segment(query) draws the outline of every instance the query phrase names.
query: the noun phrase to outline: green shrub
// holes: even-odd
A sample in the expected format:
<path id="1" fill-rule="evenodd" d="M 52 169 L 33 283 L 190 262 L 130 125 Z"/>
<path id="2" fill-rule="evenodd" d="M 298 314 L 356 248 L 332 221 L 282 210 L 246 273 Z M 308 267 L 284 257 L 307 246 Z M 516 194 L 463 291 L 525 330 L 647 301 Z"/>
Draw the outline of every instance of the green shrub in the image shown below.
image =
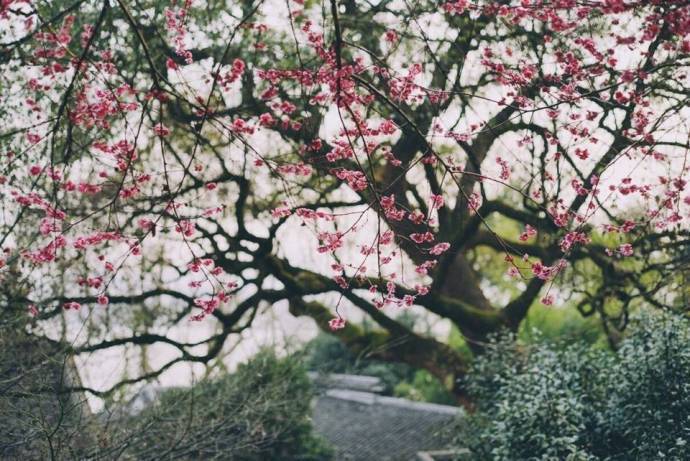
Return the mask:
<path id="1" fill-rule="evenodd" d="M 309 370 L 324 373 L 346 373 L 352 369 L 357 360 L 342 342 L 334 336 L 320 332 L 306 344 L 302 353 L 304 366 Z"/>
<path id="2" fill-rule="evenodd" d="M 450 394 L 435 377 L 425 370 L 418 370 L 411 381 L 403 381 L 396 385 L 393 393 L 395 396 L 405 398 L 416 401 L 430 402 L 449 405 L 456 405 L 457 403 Z"/>
<path id="3" fill-rule="evenodd" d="M 469 391 L 476 398 L 477 412 L 460 422 L 457 444 L 472 449 L 476 459 L 509 460 L 611 460 L 690 459 L 690 340 L 690 326 L 687 320 L 665 315 L 647 315 L 635 322 L 617 354 L 579 342 L 564 346 L 548 341 L 537 341 L 528 346 L 511 338 L 504 338 L 496 342 L 488 353 L 478 359 L 466 384 Z"/>
<path id="4" fill-rule="evenodd" d="M 290 357 L 279 360 L 271 351 L 264 351 L 239 367 L 236 372 L 221 379 L 203 381 L 190 388 L 169 390 L 162 394 L 155 405 L 146 409 L 129 423 L 138 427 L 130 434 L 125 456 L 131 453 L 131 459 L 186 459 L 259 461 L 264 460 L 326 460 L 332 457 L 331 450 L 313 433 L 310 419 L 312 394 L 310 383 L 303 368 L 297 359 Z"/>
<path id="5" fill-rule="evenodd" d="M 571 342 L 576 339 L 589 344 L 601 343 L 606 345 L 606 337 L 600 322 L 595 316 L 583 317 L 575 308 L 545 306 L 537 301 L 530 309 L 528 315 L 521 325 L 518 337 L 526 342 L 532 342 L 535 332 L 538 332 L 538 337 L 533 339 L 546 338 L 556 341 Z"/>
<path id="6" fill-rule="evenodd" d="M 601 414 L 601 426 L 606 429 L 606 441 L 616 448 L 617 459 L 690 459 L 690 322 L 686 319 L 668 316 L 654 319 L 648 317 L 642 320 L 631 336 L 623 342 L 618 354 L 620 358 L 613 367 L 601 371 L 608 385 L 609 397 Z"/>

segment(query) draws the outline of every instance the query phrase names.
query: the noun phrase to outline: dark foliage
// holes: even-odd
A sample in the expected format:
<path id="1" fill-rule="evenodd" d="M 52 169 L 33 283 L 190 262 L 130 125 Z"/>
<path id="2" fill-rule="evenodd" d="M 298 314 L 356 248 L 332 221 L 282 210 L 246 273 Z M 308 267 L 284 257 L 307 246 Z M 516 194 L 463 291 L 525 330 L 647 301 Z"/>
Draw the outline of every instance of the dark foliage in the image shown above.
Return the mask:
<path id="1" fill-rule="evenodd" d="M 616 354 L 580 343 L 561 345 L 548 341 L 528 345 L 512 342 L 509 337 L 496 342 L 490 352 L 478 360 L 466 384 L 479 403 L 475 414 L 461 422 L 457 444 L 471 448 L 476 459 L 517 460 L 557 459 L 580 460 L 611 460 L 690 459 L 690 349 L 690 325 L 687 319 L 663 315 L 643 315 L 636 323 Z"/>
<path id="2" fill-rule="evenodd" d="M 130 421 L 137 428 L 126 451 L 135 455 L 130 459 L 186 459 L 259 461 L 264 460 L 326 460 L 331 458 L 331 451 L 322 440 L 312 434 L 311 413 L 312 390 L 304 369 L 295 358 L 277 358 L 272 351 L 263 351 L 242 366 L 234 373 L 219 379 L 204 381 L 190 388 L 169 390 L 160 395 L 158 401 Z"/>

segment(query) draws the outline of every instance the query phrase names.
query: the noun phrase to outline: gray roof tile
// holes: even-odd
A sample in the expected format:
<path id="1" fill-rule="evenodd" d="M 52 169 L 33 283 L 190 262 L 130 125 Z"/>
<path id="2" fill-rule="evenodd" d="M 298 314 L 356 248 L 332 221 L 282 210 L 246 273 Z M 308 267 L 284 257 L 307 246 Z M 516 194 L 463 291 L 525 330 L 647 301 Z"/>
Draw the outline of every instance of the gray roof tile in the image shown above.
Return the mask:
<path id="1" fill-rule="evenodd" d="M 443 430 L 448 428 L 462 411 L 456 407 L 427 403 L 415 402 L 400 398 L 386 397 L 371 393 L 341 389 L 330 389 L 318 396 L 316 400 L 313 419 L 316 430 L 332 444 L 336 451 L 336 459 L 340 461 L 407 461 L 415 458 L 418 451 L 438 450 L 448 446 L 449 433 Z"/>

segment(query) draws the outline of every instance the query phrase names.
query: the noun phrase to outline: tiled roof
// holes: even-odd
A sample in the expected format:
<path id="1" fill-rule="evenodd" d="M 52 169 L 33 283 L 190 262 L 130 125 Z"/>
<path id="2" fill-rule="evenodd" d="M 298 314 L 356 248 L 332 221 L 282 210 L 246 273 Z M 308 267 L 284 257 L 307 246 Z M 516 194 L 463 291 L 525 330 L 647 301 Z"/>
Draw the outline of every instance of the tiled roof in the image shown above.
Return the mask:
<path id="1" fill-rule="evenodd" d="M 333 373 L 327 374 L 323 374 L 316 372 L 307 372 L 315 387 L 319 388 L 342 389 L 356 390 L 356 391 L 380 393 L 386 388 L 381 382 L 380 378 L 371 376 Z"/>
<path id="2" fill-rule="evenodd" d="M 417 452 L 444 449 L 448 444 L 450 433 L 446 431 L 462 410 L 456 407 L 435 404 L 416 402 L 400 398 L 386 397 L 372 393 L 342 389 L 330 389 L 321 393 L 316 400 L 313 417 L 315 429 L 335 447 L 337 461 L 407 461 L 416 459 Z"/>

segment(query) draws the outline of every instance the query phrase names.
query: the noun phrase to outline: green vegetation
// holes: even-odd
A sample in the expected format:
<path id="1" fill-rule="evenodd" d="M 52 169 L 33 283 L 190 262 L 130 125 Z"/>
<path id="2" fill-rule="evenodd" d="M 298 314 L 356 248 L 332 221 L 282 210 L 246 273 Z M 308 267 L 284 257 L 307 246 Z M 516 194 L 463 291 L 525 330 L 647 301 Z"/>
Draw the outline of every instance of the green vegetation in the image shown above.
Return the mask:
<path id="1" fill-rule="evenodd" d="M 474 414 L 460 423 L 457 444 L 472 450 L 476 459 L 509 460 L 563 459 L 572 460 L 612 460 L 687 459 L 690 439 L 690 373 L 690 324 L 686 318 L 657 314 L 644 313 L 634 322 L 628 336 L 622 340 L 618 354 L 579 340 L 566 344 L 559 344 L 538 335 L 531 336 L 532 343 L 512 338 L 503 338 L 495 342 L 488 352 L 476 361 L 467 383 L 471 394 L 476 398 L 477 408 Z"/>
<path id="2" fill-rule="evenodd" d="M 133 406 L 106 405 L 107 410 L 97 414 L 91 414 L 83 393 L 69 393 L 66 387 L 79 385 L 74 365 L 59 343 L 31 337 L 4 325 L 0 330 L 0 355 L 0 424 L 0 459 L 15 460 L 51 459 L 56 460 L 109 459 L 132 460 L 227 460 L 250 461 L 275 460 L 298 461 L 324 461 L 332 458 L 332 451 L 312 430 L 311 417 L 312 387 L 304 369 L 297 357 L 278 358 L 272 351 L 262 351 L 233 373 L 202 381 L 191 387 L 166 390 L 138 413 Z"/>
<path id="3" fill-rule="evenodd" d="M 304 347 L 304 362 L 307 369 L 323 373 L 346 373 L 379 377 L 384 387 L 383 393 L 413 400 L 445 404 L 455 404 L 455 400 L 439 381 L 425 370 L 417 370 L 405 364 L 391 363 L 355 356 L 334 336 L 324 333 L 320 333 Z"/>
<path id="4" fill-rule="evenodd" d="M 324 373 L 347 373 L 374 376 L 380 378 L 384 387 L 383 393 L 413 400 L 453 405 L 458 403 L 444 386 L 433 376 L 425 370 L 415 369 L 405 364 L 385 362 L 353 355 L 337 337 L 326 333 L 320 333 L 306 345 L 303 352 L 305 368 Z M 604 348 L 608 346 L 598 317 L 583 317 L 573 307 L 550 307 L 534 305 L 516 336 L 524 344 L 529 344 L 550 341 L 554 344 L 570 343 L 575 340 Z M 472 360 L 472 353 L 458 329 L 453 326 L 446 342 L 468 360 Z M 409 316 L 402 316 L 402 321 L 409 325 L 419 320 Z"/>
<path id="5" fill-rule="evenodd" d="M 156 403 L 134 418 L 137 435 L 126 452 L 136 454 L 132 459 L 141 459 L 169 451 L 171 459 L 186 459 L 259 461 L 268 459 L 313 461 L 331 459 L 332 452 L 321 439 L 313 435 L 310 421 L 312 392 L 309 380 L 303 367 L 294 357 L 279 358 L 266 349 L 238 368 L 236 372 L 219 379 L 204 381 L 190 388 L 170 390 L 162 394 Z"/>

